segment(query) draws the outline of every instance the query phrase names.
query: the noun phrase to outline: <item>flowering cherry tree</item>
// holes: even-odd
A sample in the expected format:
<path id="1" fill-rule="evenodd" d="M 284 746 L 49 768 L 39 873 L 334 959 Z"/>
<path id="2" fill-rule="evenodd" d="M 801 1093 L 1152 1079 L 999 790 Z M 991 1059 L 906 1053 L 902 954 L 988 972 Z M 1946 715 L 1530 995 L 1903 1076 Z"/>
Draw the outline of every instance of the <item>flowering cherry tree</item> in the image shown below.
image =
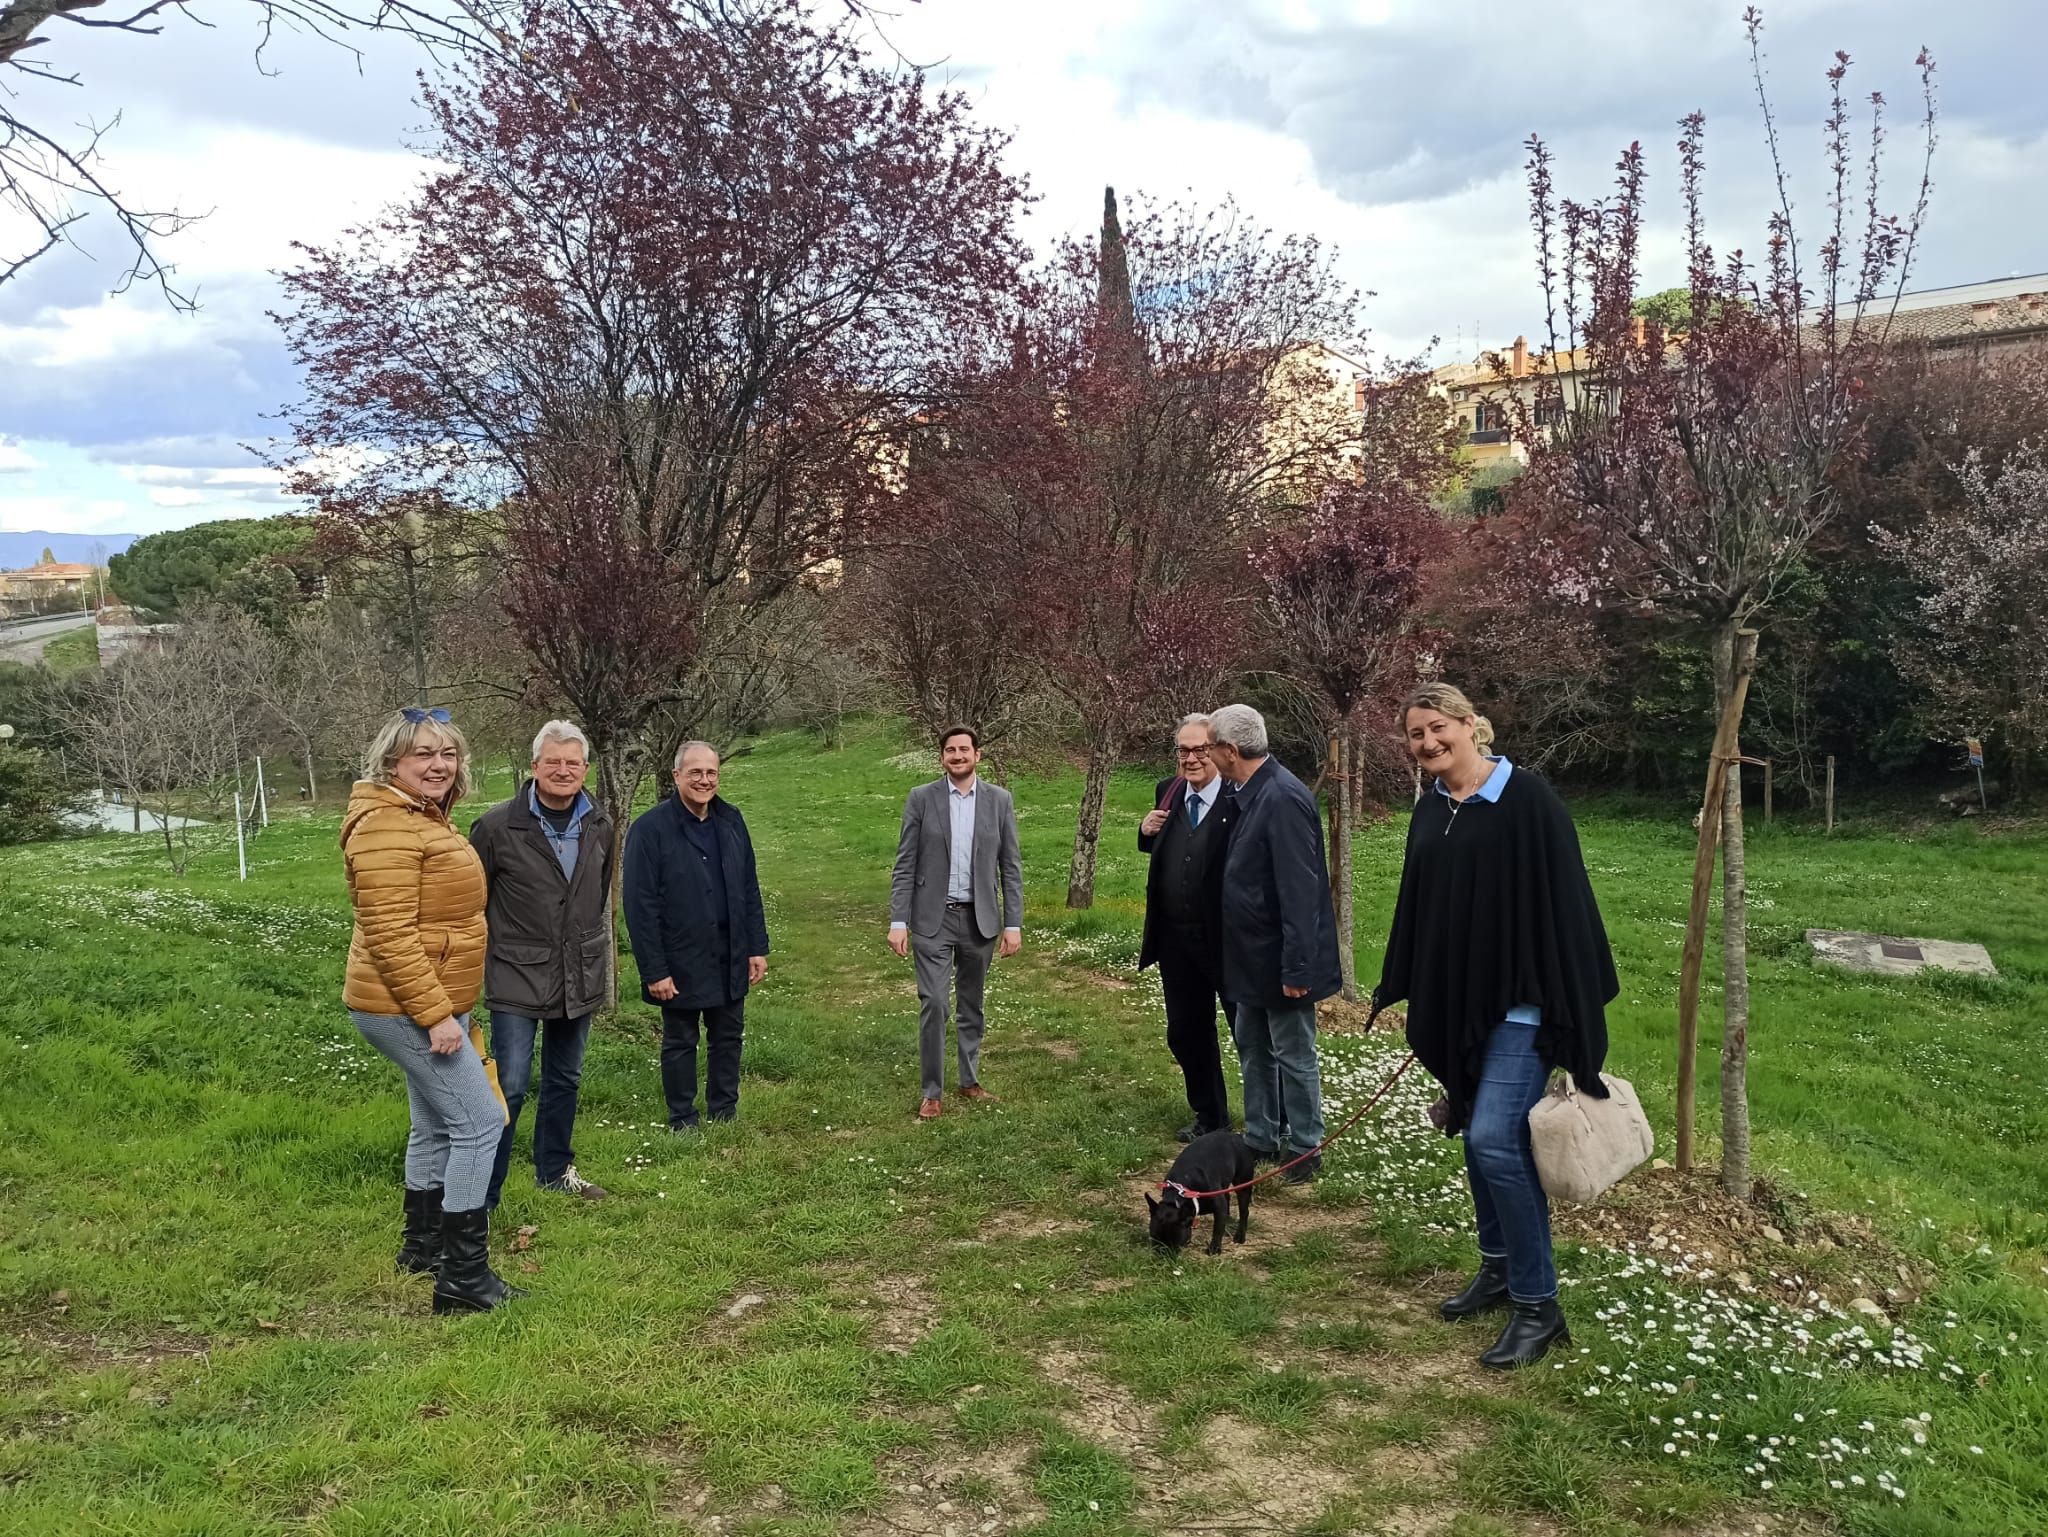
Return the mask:
<path id="1" fill-rule="evenodd" d="M 2023 791 L 2048 744 L 2048 615 L 2039 596 L 2048 589 L 2048 437 L 2022 444 L 1995 472 L 1975 449 L 1957 469 L 1961 501 L 1932 511 L 1917 528 L 1903 535 L 1879 532 L 1879 541 L 1925 589 L 1919 605 L 1926 626 L 1900 659 L 1927 686 L 1948 739 L 2003 736 L 2013 790 Z"/>

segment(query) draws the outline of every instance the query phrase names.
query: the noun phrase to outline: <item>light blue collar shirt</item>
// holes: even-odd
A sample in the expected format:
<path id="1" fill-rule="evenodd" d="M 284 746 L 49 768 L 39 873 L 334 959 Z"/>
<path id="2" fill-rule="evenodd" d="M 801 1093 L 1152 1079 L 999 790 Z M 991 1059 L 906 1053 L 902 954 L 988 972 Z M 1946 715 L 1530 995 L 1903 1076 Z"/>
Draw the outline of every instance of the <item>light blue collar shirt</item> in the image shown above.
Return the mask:
<path id="1" fill-rule="evenodd" d="M 1489 803 L 1497 803 L 1501 794 L 1513 771 L 1513 764 L 1503 755 L 1486 757 L 1495 766 L 1486 780 L 1472 793 L 1476 797 Z M 1439 779 L 1434 782 L 1437 793 L 1449 799 L 1449 793 Z"/>
<path id="2" fill-rule="evenodd" d="M 1196 789 L 1190 786 L 1186 789 L 1184 801 L 1201 801 L 1201 820 L 1205 822 L 1214 811 L 1224 783 L 1221 774 L 1210 779 L 1207 785 L 1200 789 Z"/>
<path id="3" fill-rule="evenodd" d="M 594 807 L 586 791 L 579 790 L 570 820 L 565 830 L 558 833 L 543 813 L 536 786 L 529 782 L 529 802 L 532 813 L 555 855 L 565 878 L 572 878 L 580 853 L 581 823 Z"/>
<path id="4" fill-rule="evenodd" d="M 950 819 L 950 854 L 948 888 L 948 901 L 967 902 L 972 900 L 972 862 L 977 803 L 978 776 L 963 793 L 948 779 L 947 790 Z"/>

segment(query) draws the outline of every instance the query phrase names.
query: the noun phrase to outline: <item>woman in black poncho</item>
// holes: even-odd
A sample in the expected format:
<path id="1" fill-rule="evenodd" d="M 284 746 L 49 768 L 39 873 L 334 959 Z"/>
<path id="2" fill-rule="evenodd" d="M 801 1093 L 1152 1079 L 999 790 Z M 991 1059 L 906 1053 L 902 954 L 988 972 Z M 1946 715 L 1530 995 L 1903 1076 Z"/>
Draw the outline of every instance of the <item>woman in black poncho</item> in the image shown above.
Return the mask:
<path id="1" fill-rule="evenodd" d="M 1555 1068 L 1568 1072 L 1583 1092 L 1604 1099 L 1605 1005 L 1619 990 L 1611 954 L 1569 814 L 1543 778 L 1486 753 L 1493 731 L 1460 690 L 1441 682 L 1420 688 L 1403 703 L 1400 722 L 1412 757 L 1435 783 L 1420 796 L 1411 819 L 1399 896 L 1375 1004 L 1408 1003 L 1407 1037 L 1417 1057 L 1445 1087 L 1445 1133 L 1464 1132 L 1467 1172 L 1476 1210 L 1481 1264 L 1470 1284 L 1439 1307 L 1446 1319 L 1473 1317 L 1507 1303 L 1511 1318 L 1481 1364 L 1505 1369 L 1535 1362 L 1569 1333 L 1557 1302 L 1548 1205 L 1533 1162 L 1527 1118 Z"/>

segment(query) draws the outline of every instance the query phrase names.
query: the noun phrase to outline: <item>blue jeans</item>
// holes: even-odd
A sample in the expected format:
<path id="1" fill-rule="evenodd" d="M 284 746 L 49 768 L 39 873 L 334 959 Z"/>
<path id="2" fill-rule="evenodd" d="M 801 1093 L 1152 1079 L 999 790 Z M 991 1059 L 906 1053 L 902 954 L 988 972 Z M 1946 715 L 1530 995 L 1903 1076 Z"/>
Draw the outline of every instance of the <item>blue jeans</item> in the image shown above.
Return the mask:
<path id="1" fill-rule="evenodd" d="M 592 1017 L 539 1019 L 493 1011 L 490 1038 L 509 1117 L 497 1146 L 486 1204 L 495 1209 L 508 1171 L 516 1126 L 531 1082 L 536 1035 L 540 1038 L 541 1083 L 532 1139 L 537 1182 L 544 1185 L 560 1179 L 574 1160 L 572 1137 L 583 1061 Z"/>
<path id="2" fill-rule="evenodd" d="M 1509 1293 L 1516 1302 L 1538 1302 L 1554 1297 L 1557 1289 L 1548 1203 L 1533 1160 L 1527 1115 L 1544 1093 L 1549 1075 L 1536 1050 L 1536 1026 L 1505 1020 L 1492 1032 L 1481 1079 L 1464 1136 L 1467 1172 L 1477 1217 L 1478 1245 L 1482 1256 L 1506 1259 Z"/>
<path id="3" fill-rule="evenodd" d="M 431 1052 L 429 1034 L 409 1018 L 350 1011 L 352 1021 L 366 1042 L 400 1067 L 406 1078 L 411 1120 L 405 1158 L 405 1182 L 408 1189 L 443 1188 L 443 1210 L 453 1212 L 472 1211 L 484 1203 L 492 1150 L 498 1144 L 503 1118 L 482 1062 L 467 1039 L 468 1014 L 455 1020 L 466 1036 L 458 1051 L 444 1055 Z"/>
<path id="4" fill-rule="evenodd" d="M 1245 1139 L 1256 1148 L 1300 1154 L 1319 1146 L 1324 1137 L 1314 1004 L 1304 1001 L 1271 1008 L 1237 1002 L 1232 1008 L 1232 1030 L 1242 1067 Z"/>

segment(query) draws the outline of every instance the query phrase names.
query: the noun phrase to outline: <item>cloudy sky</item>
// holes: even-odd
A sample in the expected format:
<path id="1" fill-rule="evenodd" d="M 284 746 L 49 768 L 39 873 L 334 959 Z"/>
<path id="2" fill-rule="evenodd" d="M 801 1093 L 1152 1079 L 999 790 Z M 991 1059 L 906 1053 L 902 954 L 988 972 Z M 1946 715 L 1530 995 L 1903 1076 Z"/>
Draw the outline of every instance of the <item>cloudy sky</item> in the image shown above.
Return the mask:
<path id="1" fill-rule="evenodd" d="M 1652 152 L 1652 288 L 1677 281 L 1671 144 L 1676 119 L 1696 106 L 1707 112 L 1715 242 L 1756 247 L 1771 195 L 1736 0 L 1559 0 L 1532 6 L 1466 6 L 1375 0 L 896 0 L 886 46 L 970 93 L 984 119 L 1012 133 L 1011 161 L 1035 189 L 1034 236 L 1093 228 L 1104 184 L 1160 197 L 1233 198 L 1261 223 L 1327 239 L 1361 291 L 1376 349 L 1449 361 L 1538 328 L 1522 183 L 1523 139 L 1538 131 L 1558 149 L 1565 191 L 1595 196 L 1618 149 L 1640 137 Z M 167 247 L 202 308 L 177 315 L 152 293 L 108 294 L 122 257 L 103 216 L 80 228 L 87 253 L 55 253 L 0 290 L 0 531 L 143 532 L 284 507 L 257 454 L 298 384 L 267 315 L 294 241 L 320 242 L 406 192 L 421 173 L 412 55 L 395 45 L 373 48 L 362 64 L 312 41 L 285 40 L 256 68 L 253 10 L 216 5 L 210 31 L 171 18 L 160 38 L 59 27 L 41 62 L 82 71 L 87 89 L 26 88 L 15 109 L 57 122 L 122 118 L 106 145 L 108 179 L 142 204 L 209 212 Z M 2048 271 L 2048 207 L 2037 191 L 2048 156 L 2048 111 L 2037 79 L 2039 0 L 1776 0 L 1768 5 L 1771 86 L 1800 180 L 1794 195 L 1808 221 L 1822 216 L 1816 170 L 1826 68 L 1836 47 L 1851 52 L 1857 95 L 1882 89 L 1893 104 L 1895 195 L 1910 201 L 1916 51 L 1924 42 L 1938 57 L 1942 115 L 1932 216 L 1915 288 Z"/>

